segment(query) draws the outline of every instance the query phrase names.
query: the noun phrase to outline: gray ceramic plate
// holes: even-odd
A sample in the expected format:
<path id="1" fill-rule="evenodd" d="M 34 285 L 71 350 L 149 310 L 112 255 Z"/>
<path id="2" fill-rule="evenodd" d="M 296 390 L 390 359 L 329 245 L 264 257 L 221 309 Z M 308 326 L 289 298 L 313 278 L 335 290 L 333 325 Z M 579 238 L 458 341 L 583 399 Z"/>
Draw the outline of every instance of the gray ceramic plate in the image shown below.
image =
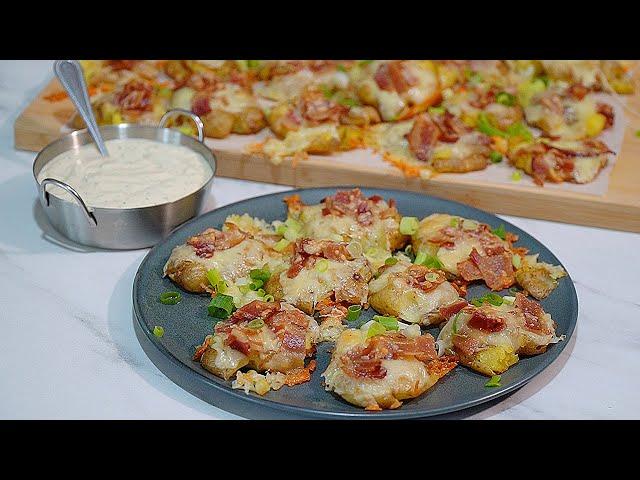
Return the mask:
<path id="1" fill-rule="evenodd" d="M 557 333 L 566 335 L 567 340 L 550 346 L 546 353 L 533 357 L 525 358 L 502 375 L 501 388 L 485 388 L 487 378 L 460 365 L 420 397 L 406 402 L 398 410 L 367 412 L 349 404 L 323 388 L 321 374 L 328 364 L 331 344 L 320 344 L 317 354 L 318 367 L 309 383 L 269 392 L 263 397 L 231 389 L 230 383 L 212 375 L 191 359 L 194 349 L 212 329 L 212 320 L 207 314 L 208 296 L 182 292 L 182 301 L 176 305 L 164 305 L 159 302 L 160 293 L 179 288 L 168 279 L 162 277 L 163 267 L 173 247 L 209 227 L 220 228 L 225 218 L 232 213 L 246 213 L 271 221 L 285 218 L 286 210 L 282 199 L 297 192 L 306 203 L 315 203 L 342 187 L 289 191 L 250 199 L 223 207 L 191 220 L 150 251 L 143 261 L 135 277 L 133 289 L 134 324 L 137 336 L 144 350 L 157 367 L 178 385 L 202 399 L 225 410 L 249 418 L 292 418 L 309 417 L 340 418 L 403 418 L 424 417 L 460 410 L 495 399 L 519 388 L 551 364 L 567 344 L 576 324 L 578 309 L 576 292 L 570 278 L 561 278 L 559 286 L 542 304 L 558 324 Z M 386 198 L 394 198 L 402 215 L 421 218 L 437 211 L 476 219 L 495 227 L 505 223 L 506 229 L 520 235 L 519 245 L 540 253 L 540 260 L 559 265 L 559 260 L 544 246 L 525 232 L 493 215 L 459 203 L 404 191 L 362 188 L 365 195 L 379 194 Z M 486 286 L 475 285 L 469 288 L 468 299 L 487 293 Z M 152 335 L 155 324 L 164 327 L 165 333 L 161 339 Z M 369 319 L 375 312 L 370 308 L 357 322 Z M 433 327 L 429 332 L 437 337 L 438 329 Z"/>

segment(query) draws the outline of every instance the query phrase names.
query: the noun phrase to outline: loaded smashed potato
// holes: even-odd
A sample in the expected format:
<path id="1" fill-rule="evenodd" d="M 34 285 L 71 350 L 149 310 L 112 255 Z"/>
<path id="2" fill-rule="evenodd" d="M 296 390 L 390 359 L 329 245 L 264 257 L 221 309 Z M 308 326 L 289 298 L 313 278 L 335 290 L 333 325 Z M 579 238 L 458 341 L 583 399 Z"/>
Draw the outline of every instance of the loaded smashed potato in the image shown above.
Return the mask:
<path id="1" fill-rule="evenodd" d="M 614 153 L 598 137 L 617 122 L 612 105 L 595 96 L 599 93 L 630 94 L 634 92 L 633 72 L 636 66 L 633 61 L 559 60 L 341 60 L 86 60 L 82 63 L 96 117 L 99 124 L 137 123 L 154 124 L 171 108 L 186 108 L 201 117 L 207 137 L 225 138 L 233 134 L 250 136 L 268 128 L 270 134 L 247 147 L 249 152 L 267 157 L 276 164 L 291 158 L 294 163 L 310 154 L 324 155 L 361 148 L 372 148 L 407 175 L 427 178 L 438 173 L 464 173 L 490 168 L 493 163 L 503 162 L 533 177 L 535 183 L 556 182 L 586 183 L 593 181 Z M 194 126 L 188 119 L 178 118 L 171 123 L 187 134 L 195 134 Z M 79 115 L 70 122 L 76 129 L 85 127 Z M 66 97 L 64 91 L 46 97 L 52 102 Z"/>
<path id="2" fill-rule="evenodd" d="M 163 273 L 186 291 L 210 295 L 209 315 L 217 319 L 212 332 L 195 351 L 194 358 L 209 372 L 231 382 L 232 387 L 260 394 L 309 381 L 315 368 L 316 345 L 321 342 L 335 342 L 328 368 L 322 373 L 325 388 L 351 403 L 371 411 L 399 408 L 403 401 L 420 396 L 459 364 L 488 376 L 501 374 L 525 355 L 538 355 L 558 340 L 555 323 L 536 300 L 549 296 L 566 272 L 560 267 L 539 261 L 537 255 L 515 245 L 518 239 L 501 225 L 493 227 L 475 220 L 438 212 L 422 219 L 401 216 L 393 199 L 365 195 L 358 189 L 338 191 L 315 204 L 305 204 L 297 194 L 286 198 L 287 219 L 270 223 L 246 214 L 228 216 L 221 230 L 210 228 L 174 248 Z M 519 284 L 521 291 L 501 295 L 491 292 L 480 298 L 467 299 L 467 286 L 478 281 L 496 293 Z M 437 341 L 421 327 L 442 326 Z M 378 313 L 365 323 L 358 319 L 369 307 Z"/>

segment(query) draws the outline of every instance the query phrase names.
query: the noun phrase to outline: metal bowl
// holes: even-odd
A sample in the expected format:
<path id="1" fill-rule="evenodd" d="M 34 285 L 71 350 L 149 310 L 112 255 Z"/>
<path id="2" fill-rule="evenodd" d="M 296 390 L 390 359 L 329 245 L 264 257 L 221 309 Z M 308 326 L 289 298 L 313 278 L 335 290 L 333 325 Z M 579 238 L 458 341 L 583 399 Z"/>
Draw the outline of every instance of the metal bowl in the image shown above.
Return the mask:
<path id="1" fill-rule="evenodd" d="M 109 249 L 136 249 L 152 246 L 164 238 L 175 228 L 200 213 L 203 202 L 211 187 L 216 168 L 216 157 L 203 142 L 204 130 L 201 119 L 191 112 L 180 109 L 168 111 L 161 119 L 158 127 L 129 124 L 123 124 L 99 127 L 100 132 L 105 140 L 130 138 L 154 140 L 162 143 L 185 146 L 202 155 L 208 162 L 212 170 L 211 178 L 201 187 L 192 193 L 175 201 L 141 208 L 100 208 L 87 206 L 79 194 L 69 185 L 56 179 L 48 178 L 38 181 L 38 176 L 44 165 L 63 152 L 94 142 L 87 130 L 75 131 L 47 145 L 36 157 L 33 164 L 33 174 L 38 186 L 40 202 L 49 220 L 56 230 L 71 240 L 84 245 Z M 187 115 L 196 123 L 198 130 L 198 140 L 176 130 L 165 128 L 166 122 L 175 115 Z M 71 202 L 50 194 L 46 189 L 50 183 L 66 190 L 75 198 L 76 202 Z"/>

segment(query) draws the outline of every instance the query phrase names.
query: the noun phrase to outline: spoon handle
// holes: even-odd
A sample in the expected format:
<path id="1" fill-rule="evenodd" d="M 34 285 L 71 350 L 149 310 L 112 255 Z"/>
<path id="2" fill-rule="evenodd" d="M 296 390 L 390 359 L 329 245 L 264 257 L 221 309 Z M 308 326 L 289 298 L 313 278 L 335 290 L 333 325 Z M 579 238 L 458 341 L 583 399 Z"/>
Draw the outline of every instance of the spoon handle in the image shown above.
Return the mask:
<path id="1" fill-rule="evenodd" d="M 105 145 L 97 125 L 91 106 L 87 88 L 81 66 L 76 60 L 57 60 L 54 64 L 54 71 L 57 77 L 67 92 L 73 103 L 85 122 L 92 137 L 97 146 L 99 151 L 102 156 L 108 156 L 108 152 Z"/>

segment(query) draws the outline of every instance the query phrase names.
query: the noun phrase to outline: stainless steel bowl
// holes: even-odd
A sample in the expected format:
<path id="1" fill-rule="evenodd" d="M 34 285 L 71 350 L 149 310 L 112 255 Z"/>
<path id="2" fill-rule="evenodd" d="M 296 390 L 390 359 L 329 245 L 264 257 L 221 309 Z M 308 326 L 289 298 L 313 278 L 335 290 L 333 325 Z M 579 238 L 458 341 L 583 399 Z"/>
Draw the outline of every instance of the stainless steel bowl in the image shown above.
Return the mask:
<path id="1" fill-rule="evenodd" d="M 56 230 L 73 241 L 90 246 L 111 249 L 137 249 L 151 246 L 165 237 L 179 225 L 199 214 L 206 196 L 210 190 L 216 167 L 216 157 L 203 142 L 204 136 L 203 124 L 199 117 L 186 110 L 177 109 L 167 112 L 161 119 L 158 127 L 129 124 L 123 124 L 99 127 L 104 140 L 133 138 L 153 140 L 164 143 L 185 146 L 202 155 L 208 162 L 212 170 L 212 176 L 202 187 L 190 194 L 176 201 L 142 208 L 94 208 L 86 205 L 81 197 L 72 186 L 53 178 L 48 178 L 38 181 L 39 173 L 45 165 L 59 154 L 93 142 L 87 130 L 75 131 L 53 142 L 44 148 L 36 157 L 33 164 L 33 174 L 38 186 L 40 202 L 49 220 Z M 198 128 L 198 140 L 173 129 L 165 128 L 166 123 L 172 116 L 186 115 L 192 118 Z M 70 193 L 75 198 L 76 202 L 67 201 L 49 193 L 46 186 L 51 184 L 56 185 Z"/>

